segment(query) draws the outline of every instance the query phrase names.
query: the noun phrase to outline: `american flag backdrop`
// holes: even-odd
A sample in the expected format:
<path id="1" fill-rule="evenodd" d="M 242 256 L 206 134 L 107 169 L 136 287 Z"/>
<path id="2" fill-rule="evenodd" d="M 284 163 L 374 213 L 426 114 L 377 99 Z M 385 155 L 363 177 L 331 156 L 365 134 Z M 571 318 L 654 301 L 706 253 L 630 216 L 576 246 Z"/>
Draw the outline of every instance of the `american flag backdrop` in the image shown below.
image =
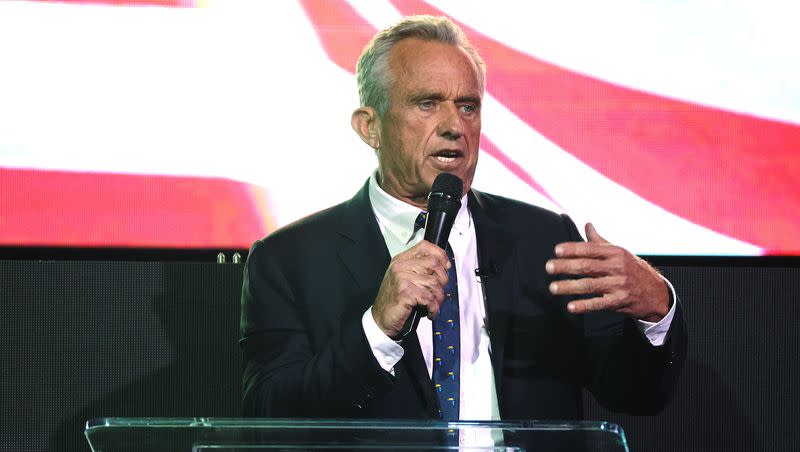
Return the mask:
<path id="1" fill-rule="evenodd" d="M 365 0 L 293 1 L 71 0 L 73 1 L 0 1 L 0 246 L 23 246 L 243 248 L 283 224 L 351 197 L 377 164 L 372 151 L 350 130 L 350 112 L 359 105 L 353 69 L 362 47 L 377 31 L 410 14 L 445 14 L 461 25 L 488 64 L 480 161 L 474 187 L 570 214 L 578 224 L 591 220 L 606 238 L 641 254 L 751 255 L 800 253 L 800 30 L 795 24 L 800 8 L 794 1 L 734 2 L 653 0 L 525 2 Z"/>

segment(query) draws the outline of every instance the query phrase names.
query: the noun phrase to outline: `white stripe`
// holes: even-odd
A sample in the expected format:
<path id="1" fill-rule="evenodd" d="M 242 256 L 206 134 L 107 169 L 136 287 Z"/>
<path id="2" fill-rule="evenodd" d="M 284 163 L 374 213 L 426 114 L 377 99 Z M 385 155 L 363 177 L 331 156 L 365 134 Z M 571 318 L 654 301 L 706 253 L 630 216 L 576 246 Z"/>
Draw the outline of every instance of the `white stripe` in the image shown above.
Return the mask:
<path id="1" fill-rule="evenodd" d="M 383 30 L 403 18 L 403 16 L 388 0 L 347 0 L 353 8 L 357 10 L 361 17 L 378 30 Z"/>
<path id="2" fill-rule="evenodd" d="M 569 0 L 554 2 L 502 2 L 489 11 L 483 2 L 432 0 L 432 4 L 494 39 L 546 61 L 614 83 L 673 98 L 800 124 L 800 62 L 796 49 L 800 36 L 797 20 L 800 15 L 800 3 L 793 0 L 769 0 L 755 3 L 749 0 L 677 2 L 673 0 L 623 0 L 612 2 Z"/>

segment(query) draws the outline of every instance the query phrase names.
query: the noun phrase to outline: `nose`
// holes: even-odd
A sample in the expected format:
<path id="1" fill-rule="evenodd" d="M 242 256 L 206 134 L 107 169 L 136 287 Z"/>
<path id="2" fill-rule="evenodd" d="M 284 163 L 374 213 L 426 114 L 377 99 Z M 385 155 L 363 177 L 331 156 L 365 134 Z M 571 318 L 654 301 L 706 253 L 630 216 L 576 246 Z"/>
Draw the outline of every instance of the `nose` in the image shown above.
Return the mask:
<path id="1" fill-rule="evenodd" d="M 447 101 L 444 106 L 440 111 L 441 117 L 438 128 L 438 134 L 445 139 L 456 141 L 464 135 L 464 126 L 459 111 L 459 107 L 453 103 Z"/>

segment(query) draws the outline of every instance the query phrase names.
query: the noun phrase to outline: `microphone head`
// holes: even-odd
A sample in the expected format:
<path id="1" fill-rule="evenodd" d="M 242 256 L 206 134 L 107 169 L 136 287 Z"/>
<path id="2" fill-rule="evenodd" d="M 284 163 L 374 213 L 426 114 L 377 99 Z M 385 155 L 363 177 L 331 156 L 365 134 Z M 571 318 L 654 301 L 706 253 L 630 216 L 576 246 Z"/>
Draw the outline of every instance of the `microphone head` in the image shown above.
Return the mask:
<path id="1" fill-rule="evenodd" d="M 459 199 L 461 198 L 463 190 L 463 181 L 458 177 L 450 173 L 444 172 L 438 174 L 433 183 L 431 193 L 442 193 L 443 196 Z"/>
<path id="2" fill-rule="evenodd" d="M 460 209 L 463 186 L 463 181 L 458 177 L 450 173 L 442 172 L 436 178 L 433 183 L 431 191 L 428 197 L 428 212 L 447 212 L 447 214 L 454 214 Z"/>

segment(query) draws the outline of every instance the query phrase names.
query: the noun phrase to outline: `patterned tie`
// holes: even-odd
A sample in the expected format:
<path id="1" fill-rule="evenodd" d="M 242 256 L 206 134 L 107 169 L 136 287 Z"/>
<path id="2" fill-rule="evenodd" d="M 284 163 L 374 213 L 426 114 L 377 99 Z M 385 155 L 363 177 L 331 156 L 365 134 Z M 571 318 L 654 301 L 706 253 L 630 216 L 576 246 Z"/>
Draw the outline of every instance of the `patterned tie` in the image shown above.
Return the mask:
<path id="1" fill-rule="evenodd" d="M 449 243 L 445 249 L 451 261 L 451 266 L 448 272 L 448 281 L 444 289 L 445 298 L 436 317 L 433 321 L 433 366 L 432 379 L 440 406 L 440 417 L 444 420 L 459 420 L 460 372 L 460 344 L 459 303 L 455 260 Z"/>
<path id="2" fill-rule="evenodd" d="M 451 266 L 448 272 L 448 281 L 444 289 L 445 298 L 436 317 L 432 322 L 433 338 L 433 360 L 432 381 L 440 405 L 439 415 L 441 419 L 455 421 L 459 420 L 460 372 L 460 344 L 459 303 L 455 259 L 449 243 L 446 247 L 446 252 L 451 261 Z M 424 227 L 427 213 L 423 211 L 416 218 L 414 232 Z"/>

